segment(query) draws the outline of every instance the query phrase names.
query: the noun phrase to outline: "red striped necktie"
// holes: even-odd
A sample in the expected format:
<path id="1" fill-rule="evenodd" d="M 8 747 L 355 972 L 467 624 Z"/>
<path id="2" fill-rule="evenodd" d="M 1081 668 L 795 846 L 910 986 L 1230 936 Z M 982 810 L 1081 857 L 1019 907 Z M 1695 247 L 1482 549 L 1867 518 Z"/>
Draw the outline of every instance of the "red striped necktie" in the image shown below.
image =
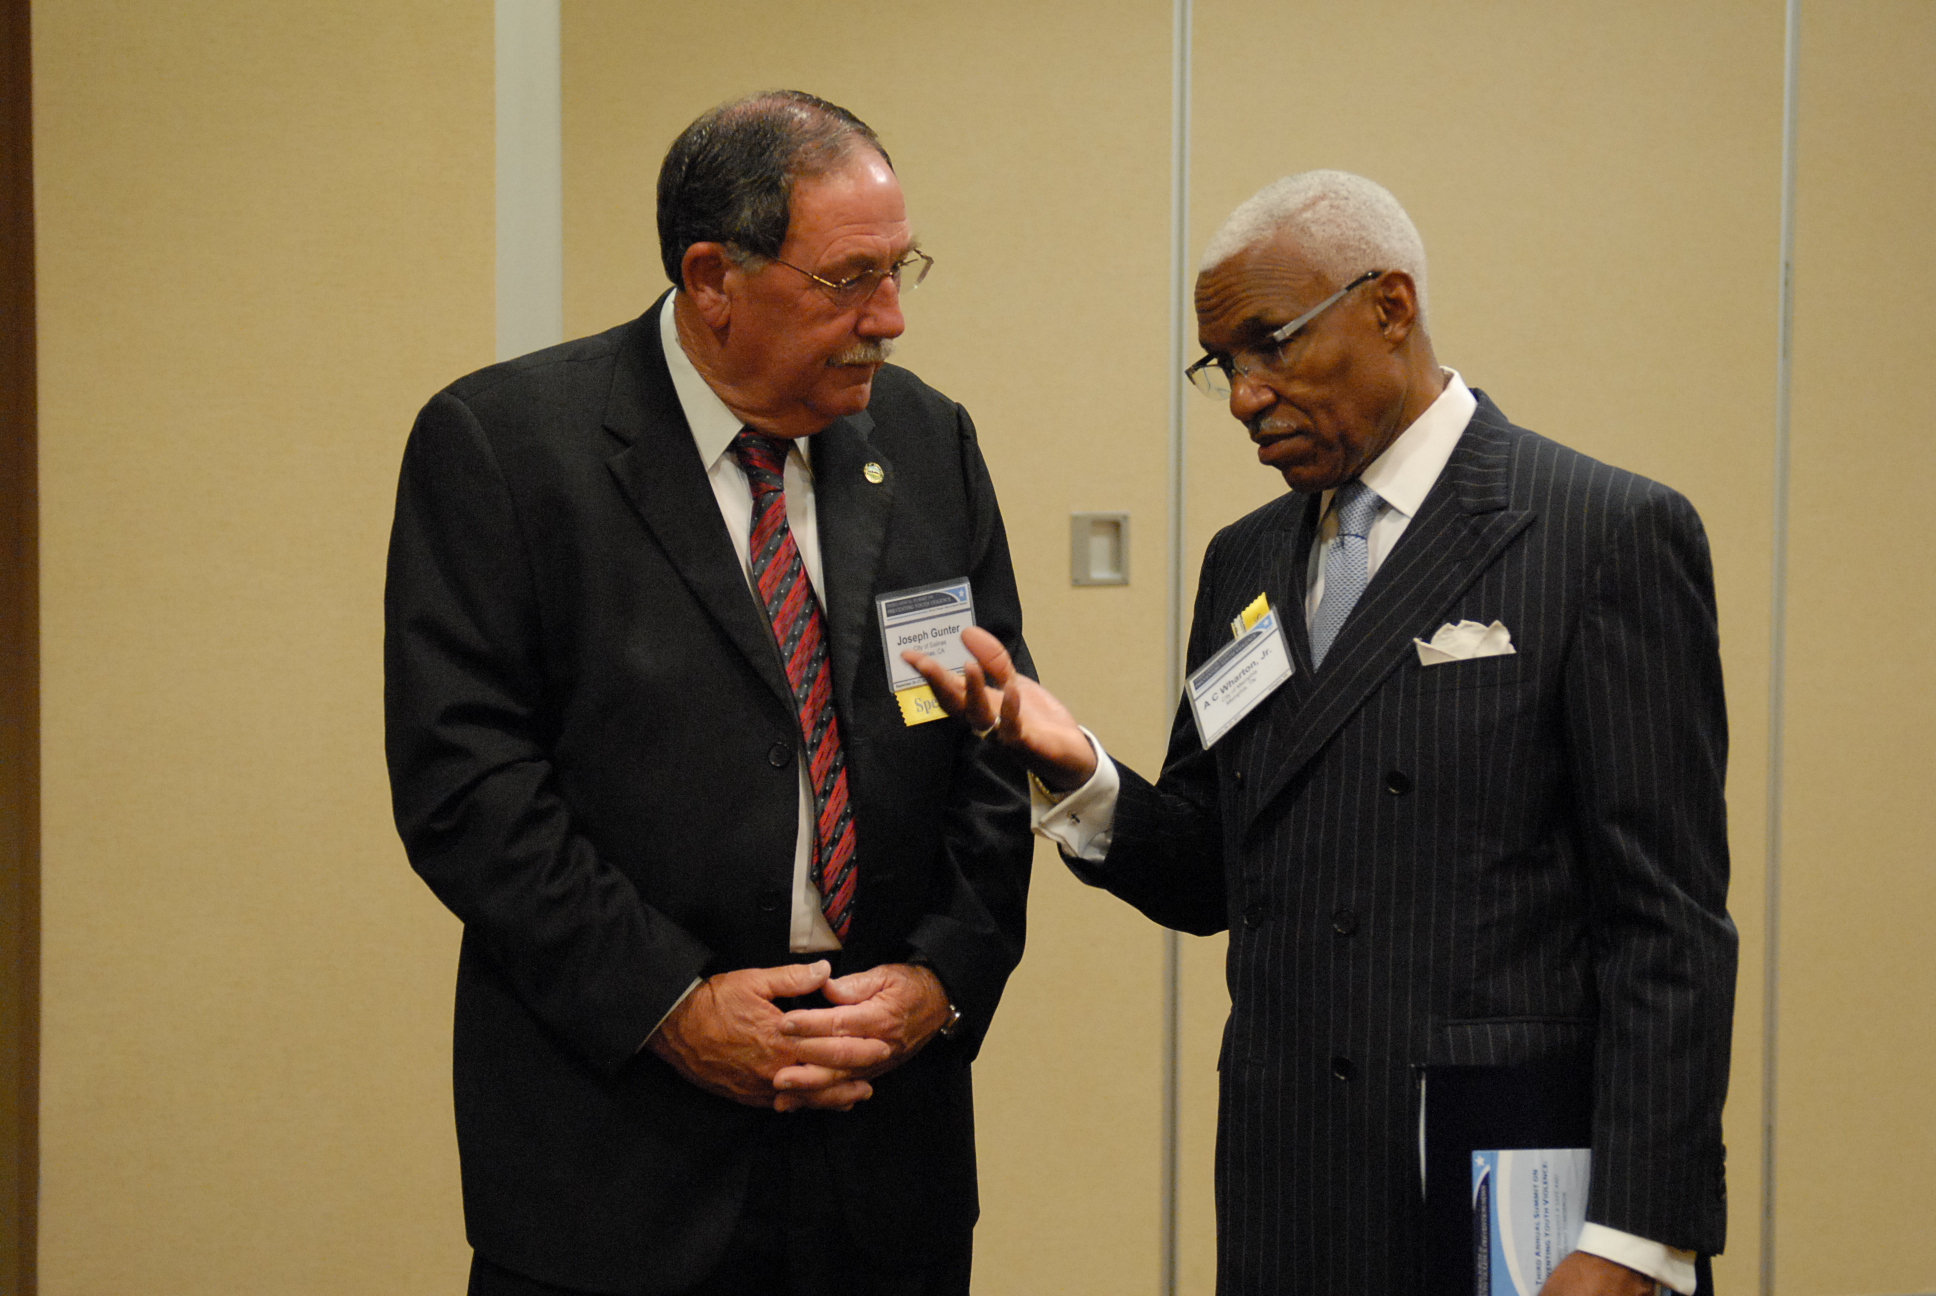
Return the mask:
<path id="1" fill-rule="evenodd" d="M 787 519 L 783 472 L 789 442 L 744 429 L 736 436 L 731 448 L 750 481 L 753 499 L 750 552 L 751 572 L 783 658 L 808 758 L 816 825 L 810 878 L 821 897 L 822 910 L 833 933 L 844 942 L 851 927 L 857 878 L 855 829 L 839 728 L 833 705 L 832 675 L 821 608 L 813 593 Z"/>

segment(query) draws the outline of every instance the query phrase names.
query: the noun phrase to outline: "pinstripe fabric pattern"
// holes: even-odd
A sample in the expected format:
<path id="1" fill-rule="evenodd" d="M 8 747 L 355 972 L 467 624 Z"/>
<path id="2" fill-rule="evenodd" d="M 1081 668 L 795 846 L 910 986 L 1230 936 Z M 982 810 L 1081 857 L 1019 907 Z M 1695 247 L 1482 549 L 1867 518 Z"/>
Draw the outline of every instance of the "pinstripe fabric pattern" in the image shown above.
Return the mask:
<path id="1" fill-rule="evenodd" d="M 1231 931 L 1217 1166 L 1221 1293 L 1411 1293 L 1420 1289 L 1416 1066 L 1429 1063 L 1508 1064 L 1590 1049 L 1595 1054 L 1596 1108 L 1590 1219 L 1671 1245 L 1718 1252 L 1726 1224 L 1719 1117 L 1726 1086 L 1736 938 L 1726 912 L 1725 725 L 1709 557 L 1697 515 L 1679 494 L 1512 426 L 1485 396 L 1440 480 L 1338 634 L 1324 672 L 1315 678 L 1300 617 L 1288 618 L 1296 675 L 1207 754 L 1184 711 L 1156 788 L 1125 768 L 1110 858 L 1076 870 L 1174 927 Z M 1193 668 L 1221 644 L 1231 617 L 1262 589 L 1277 607 L 1298 607 L 1316 523 L 1314 498 L 1286 495 L 1222 531 L 1206 554 L 1189 653 Z M 1423 668 L 1410 642 L 1460 618 L 1507 625 L 1517 654 Z"/>

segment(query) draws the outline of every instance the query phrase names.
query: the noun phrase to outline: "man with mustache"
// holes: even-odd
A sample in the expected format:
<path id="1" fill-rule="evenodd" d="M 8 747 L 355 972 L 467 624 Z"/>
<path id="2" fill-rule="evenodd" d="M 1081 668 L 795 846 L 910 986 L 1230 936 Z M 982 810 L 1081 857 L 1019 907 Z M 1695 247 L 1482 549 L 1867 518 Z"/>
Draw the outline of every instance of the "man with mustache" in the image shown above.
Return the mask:
<path id="1" fill-rule="evenodd" d="M 728 103 L 696 120 L 669 149 L 658 184 L 661 258 L 674 287 L 635 322 L 461 378 L 424 407 L 404 455 L 386 598 L 388 746 L 397 820 L 414 867 L 464 924 L 455 1021 L 456 1107 L 474 1296 L 568 1293 L 966 1294 L 976 1202 L 969 1067 L 1021 950 L 1030 847 L 1024 772 L 1010 755 L 946 723 L 914 723 L 890 689 L 874 601 L 880 594 L 965 578 L 977 616 L 1017 662 L 1028 662 L 1002 521 L 967 412 L 885 359 L 904 326 L 900 299 L 927 273 L 890 160 L 873 131 L 843 108 L 791 91 Z"/>
<path id="2" fill-rule="evenodd" d="M 1390 193 L 1360 176 L 1316 171 L 1278 181 L 1241 206 L 1212 240 L 1195 287 L 1202 357 L 1189 376 L 1227 406 L 1293 491 L 1223 529 L 1205 554 L 1187 660 L 1194 671 L 1248 629 L 1267 603 L 1282 622 L 1289 675 L 1225 730 L 1202 729 L 1186 700 L 1155 784 L 1109 758 L 1048 692 L 1016 672 L 994 638 L 967 632 L 979 663 L 963 680 L 923 663 L 942 703 L 1026 758 L 1041 784 L 1040 823 L 1079 875 L 1182 931 L 1229 931 L 1230 1017 L 1223 1042 L 1217 1158 L 1219 1292 L 1237 1296 L 1377 1296 L 1473 1288 L 1470 1259 L 1448 1288 L 1428 1279 L 1419 1153 L 1435 1109 L 1419 1067 L 1530 1067 L 1591 1076 L 1591 1179 L 1584 1236 L 1546 1281 L 1545 1296 L 1649 1296 L 1657 1282 L 1687 1294 L 1726 1232 L 1720 1116 L 1727 1080 L 1737 936 L 1725 909 L 1728 861 L 1723 790 L 1726 738 L 1711 567 L 1701 523 L 1683 496 L 1514 426 L 1491 400 L 1438 363 L 1427 330 L 1424 246 Z"/>

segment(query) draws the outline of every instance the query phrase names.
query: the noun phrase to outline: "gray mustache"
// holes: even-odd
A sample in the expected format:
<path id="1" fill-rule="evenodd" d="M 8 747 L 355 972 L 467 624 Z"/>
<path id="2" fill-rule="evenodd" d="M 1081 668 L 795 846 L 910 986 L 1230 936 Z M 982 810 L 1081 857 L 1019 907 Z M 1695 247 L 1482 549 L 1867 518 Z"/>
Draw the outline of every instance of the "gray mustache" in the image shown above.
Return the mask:
<path id="1" fill-rule="evenodd" d="M 868 366 L 886 363 L 893 351 L 893 342 L 888 339 L 878 339 L 857 343 L 831 357 L 827 362 L 830 367 Z"/>

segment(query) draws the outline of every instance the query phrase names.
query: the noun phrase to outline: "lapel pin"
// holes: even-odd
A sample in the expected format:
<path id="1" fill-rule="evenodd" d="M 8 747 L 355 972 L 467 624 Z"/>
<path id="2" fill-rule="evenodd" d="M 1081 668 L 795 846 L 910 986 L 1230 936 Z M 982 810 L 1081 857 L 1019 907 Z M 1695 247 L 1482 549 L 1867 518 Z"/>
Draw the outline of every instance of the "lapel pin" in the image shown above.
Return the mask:
<path id="1" fill-rule="evenodd" d="M 885 474 L 882 465 L 876 462 L 869 462 L 863 466 L 862 473 L 867 482 L 871 484 L 880 484 L 884 479 Z"/>

